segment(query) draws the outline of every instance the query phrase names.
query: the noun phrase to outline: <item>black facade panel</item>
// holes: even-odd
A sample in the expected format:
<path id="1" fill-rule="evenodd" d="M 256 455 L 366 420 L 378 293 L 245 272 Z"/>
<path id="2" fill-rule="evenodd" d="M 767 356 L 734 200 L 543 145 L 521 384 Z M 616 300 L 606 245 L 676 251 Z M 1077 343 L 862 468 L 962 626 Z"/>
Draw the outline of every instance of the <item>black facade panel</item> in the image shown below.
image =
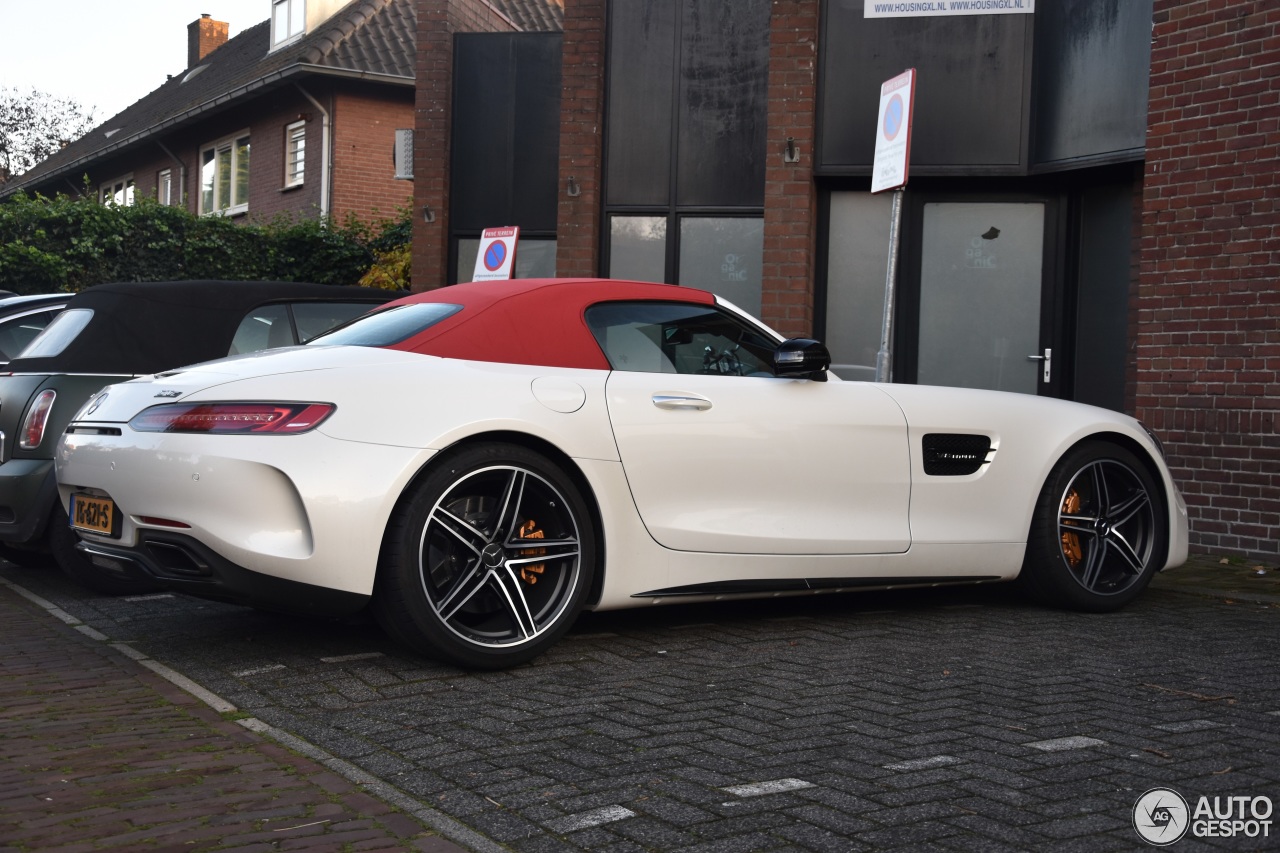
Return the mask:
<path id="1" fill-rule="evenodd" d="M 911 172 L 922 174 L 1016 174 L 1026 172 L 1033 14 L 863 19 L 863 0 L 826 0 L 821 36 L 818 173 L 834 175 L 869 175 L 874 156 L 880 85 L 910 67 L 918 71 L 912 140 Z"/>
<path id="2" fill-rule="evenodd" d="M 677 0 L 632 0 L 610 4 L 607 100 L 607 200 L 608 204 L 667 205 L 670 199 L 673 108 L 677 46 Z"/>
<path id="3" fill-rule="evenodd" d="M 1153 0 L 1058 0 L 1037 5 L 1034 85 L 1036 112 L 1032 162 L 1037 165 L 1070 165 L 1075 161 L 1103 162 L 1142 159 L 1145 145 Z"/>
<path id="4" fill-rule="evenodd" d="M 1125 411 L 1125 373 L 1127 361 L 1129 291 L 1132 262 L 1133 184 L 1095 186 L 1082 192 L 1080 210 L 1079 279 L 1077 298 L 1073 400 L 1119 411 Z"/>
<path id="5" fill-rule="evenodd" d="M 761 206 L 764 198 L 770 3 L 766 0 L 686 0 L 681 25 L 681 79 L 678 120 L 677 204 L 697 206 Z"/>
<path id="6" fill-rule="evenodd" d="M 456 34 L 455 51 L 451 181 L 451 230 L 456 233 L 477 232 L 489 226 L 516 225 L 527 231 L 556 232 L 558 194 L 560 77 L 562 36 L 557 33 L 523 33 L 515 34 Z"/>

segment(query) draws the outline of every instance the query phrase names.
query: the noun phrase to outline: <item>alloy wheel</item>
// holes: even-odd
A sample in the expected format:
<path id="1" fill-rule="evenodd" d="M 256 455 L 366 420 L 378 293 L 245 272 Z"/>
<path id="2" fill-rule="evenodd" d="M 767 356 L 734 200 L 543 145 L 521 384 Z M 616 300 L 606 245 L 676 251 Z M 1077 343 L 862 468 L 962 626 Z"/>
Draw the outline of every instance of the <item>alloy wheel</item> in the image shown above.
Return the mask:
<path id="1" fill-rule="evenodd" d="M 489 648 L 500 648 L 529 643 L 555 627 L 574 596 L 582 569 L 582 548 L 578 522 L 567 499 L 551 482 L 533 471 L 519 465 L 497 465 L 469 471 L 446 488 L 429 513 L 418 544 L 418 572 L 428 604 L 441 625 L 467 643 Z"/>

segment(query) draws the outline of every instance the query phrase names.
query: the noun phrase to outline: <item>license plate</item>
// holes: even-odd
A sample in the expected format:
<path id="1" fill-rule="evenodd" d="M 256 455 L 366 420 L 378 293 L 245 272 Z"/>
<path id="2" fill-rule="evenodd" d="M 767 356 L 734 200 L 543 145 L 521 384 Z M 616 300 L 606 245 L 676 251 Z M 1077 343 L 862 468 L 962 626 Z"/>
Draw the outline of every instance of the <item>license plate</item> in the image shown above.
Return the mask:
<path id="1" fill-rule="evenodd" d="M 74 493 L 71 497 L 70 518 L 70 525 L 73 529 L 113 537 L 119 535 L 115 524 L 117 513 L 112 499 Z"/>

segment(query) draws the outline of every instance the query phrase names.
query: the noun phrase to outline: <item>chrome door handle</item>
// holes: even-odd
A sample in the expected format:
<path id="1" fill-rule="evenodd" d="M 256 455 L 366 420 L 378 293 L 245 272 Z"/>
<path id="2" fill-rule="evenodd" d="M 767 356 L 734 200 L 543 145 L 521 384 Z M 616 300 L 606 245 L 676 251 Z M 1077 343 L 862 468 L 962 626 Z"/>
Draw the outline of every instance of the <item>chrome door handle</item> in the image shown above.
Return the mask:
<path id="1" fill-rule="evenodd" d="M 1048 383 L 1051 377 L 1052 355 L 1052 348 L 1045 348 L 1042 355 L 1029 355 L 1025 358 L 1032 361 L 1039 361 L 1043 363 L 1043 381 Z"/>
<path id="2" fill-rule="evenodd" d="M 668 395 L 656 394 L 652 396 L 652 402 L 657 408 L 672 410 L 709 410 L 713 404 L 707 399 L 695 396 Z"/>

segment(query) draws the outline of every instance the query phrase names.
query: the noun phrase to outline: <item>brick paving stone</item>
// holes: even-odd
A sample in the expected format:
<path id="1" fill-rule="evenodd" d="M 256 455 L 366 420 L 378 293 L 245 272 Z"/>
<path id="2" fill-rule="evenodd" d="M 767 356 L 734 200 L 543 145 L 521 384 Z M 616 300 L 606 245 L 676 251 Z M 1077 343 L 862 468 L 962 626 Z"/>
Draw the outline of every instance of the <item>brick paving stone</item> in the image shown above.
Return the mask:
<path id="1" fill-rule="evenodd" d="M 22 601 L 8 588 L 0 587 L 0 620 L 5 626 L 5 643 L 0 658 L 0 836 L 11 849 L 153 848 L 166 843 L 190 851 L 284 841 L 306 835 L 339 846 L 350 840 L 381 840 L 386 848 L 404 849 L 431 834 L 424 825 L 361 793 L 335 794 L 321 766 L 267 743 L 145 669 Z M 283 834 L 263 829 L 271 823 L 302 827 Z"/>
<path id="2" fill-rule="evenodd" d="M 1135 850 L 1140 843 L 1129 822 L 1133 803 L 1142 791 L 1162 783 L 1188 795 L 1280 792 L 1280 634 L 1280 599 L 1242 606 L 1161 583 L 1124 612 L 1098 616 L 1030 607 L 1002 588 L 840 596 L 585 615 L 566 641 L 529 665 L 505 673 L 469 674 L 408 655 L 368 625 L 289 620 L 184 598 L 129 603 L 86 595 L 51 577 L 37 591 L 109 637 L 135 646 L 273 725 L 304 738 L 442 812 L 523 851 L 743 850 Z M 804 779 L 816 788 L 739 801 L 721 788 L 784 777 Z M 618 806 L 636 816 L 562 836 L 553 829 L 562 818 Z M 1088 749 L 1044 754 L 1028 743 L 1083 736 L 1106 742 Z M 885 767 L 944 755 L 956 763 L 900 772 Z M 1249 849 L 1218 842 L 1182 842 L 1186 849 Z M 1170 732 L 1155 726 L 1207 720 L 1197 731 Z M 382 656 L 327 665 L 319 660 L 373 652 Z M 269 808 L 244 789 L 244 808 Z M 98 818 L 130 829 L 120 814 Z M 0 782 L 0 811 L 11 795 Z M 352 817 L 351 838 L 364 831 Z"/>

